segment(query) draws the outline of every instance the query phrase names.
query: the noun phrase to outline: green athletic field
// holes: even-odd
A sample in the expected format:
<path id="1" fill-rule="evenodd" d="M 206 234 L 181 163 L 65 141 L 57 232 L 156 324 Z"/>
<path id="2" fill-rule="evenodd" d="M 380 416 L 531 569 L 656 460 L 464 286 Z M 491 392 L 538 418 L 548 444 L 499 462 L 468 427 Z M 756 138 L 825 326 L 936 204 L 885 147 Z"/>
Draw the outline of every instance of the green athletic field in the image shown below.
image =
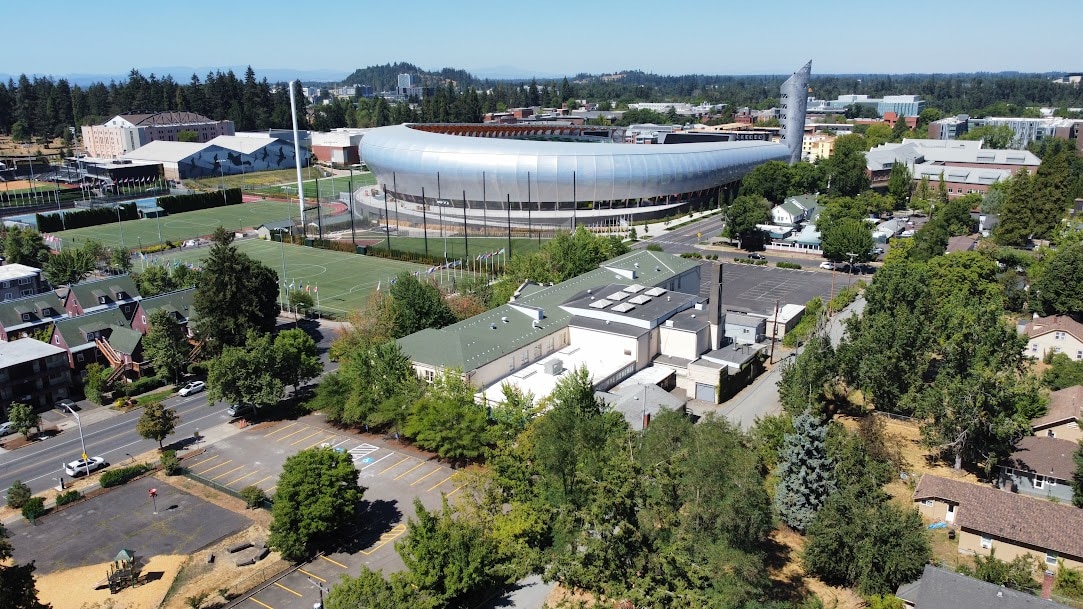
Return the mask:
<path id="1" fill-rule="evenodd" d="M 450 285 L 457 272 L 444 271 L 430 274 L 425 272 L 429 267 L 411 263 L 255 239 L 234 242 L 239 250 L 273 269 L 282 277 L 284 260 L 286 285 L 294 284 L 294 290 L 302 285 L 315 287 L 318 291 L 313 294 L 314 301 L 318 299 L 318 309 L 338 314 L 362 308 L 378 284 L 387 290 L 390 279 L 403 272 L 422 271 L 422 276 L 440 280 L 441 284 Z M 210 248 L 202 247 L 197 249 L 174 250 L 150 257 L 145 261 L 135 258 L 135 271 L 152 262 L 166 266 L 172 265 L 174 260 L 198 267 Z"/>
<path id="2" fill-rule="evenodd" d="M 315 198 L 318 192 L 321 200 L 332 199 L 338 199 L 339 193 L 348 193 L 350 189 L 350 181 L 349 176 L 337 176 L 329 178 L 323 178 L 318 180 L 307 180 L 303 182 L 306 198 Z M 286 183 L 250 188 L 250 191 L 269 195 L 290 196 L 296 196 L 297 189 L 295 180 L 291 183 Z M 375 177 L 370 173 L 355 173 L 353 180 L 353 189 L 375 185 Z"/>
<path id="3" fill-rule="evenodd" d="M 461 234 L 453 236 L 449 234 L 446 240 L 446 259 L 453 260 L 469 257 L 474 258 L 481 254 L 494 252 L 509 247 L 507 238 L 471 236 L 465 243 Z M 399 237 L 393 234 L 390 239 L 392 249 L 402 251 L 424 254 L 426 250 L 424 237 Z M 537 238 L 512 238 L 511 255 L 530 254 L 536 252 L 547 239 L 543 237 L 540 243 Z M 438 259 L 445 257 L 445 239 L 439 236 L 438 231 L 433 231 L 428 238 L 428 254 Z M 376 231 L 358 231 L 358 240 L 380 239 L 379 243 L 374 244 L 370 247 L 383 249 L 387 247 L 384 233 Z"/>
<path id="4" fill-rule="evenodd" d="M 63 239 L 63 246 L 79 245 L 88 239 L 95 239 L 107 246 L 118 246 L 122 244 L 129 249 L 156 244 L 166 241 L 177 243 L 212 234 L 219 225 L 234 232 L 241 228 L 254 228 L 263 223 L 285 220 L 289 217 L 296 217 L 298 213 L 297 205 L 279 201 L 260 201 L 249 203 L 194 211 L 164 216 L 159 219 L 148 218 L 57 232 L 55 236 Z"/>

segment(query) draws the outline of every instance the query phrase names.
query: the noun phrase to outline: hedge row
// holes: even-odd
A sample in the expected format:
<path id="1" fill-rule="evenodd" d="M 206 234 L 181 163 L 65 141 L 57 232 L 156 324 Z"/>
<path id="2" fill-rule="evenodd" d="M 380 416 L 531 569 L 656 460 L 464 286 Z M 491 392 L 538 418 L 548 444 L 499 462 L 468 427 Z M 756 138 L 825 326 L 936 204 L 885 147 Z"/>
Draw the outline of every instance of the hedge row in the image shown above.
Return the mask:
<path id="1" fill-rule="evenodd" d="M 77 490 L 72 490 L 59 494 L 56 498 L 55 503 L 58 507 L 75 501 L 81 498 L 82 494 Z"/>
<path id="2" fill-rule="evenodd" d="M 123 387 L 121 392 L 126 396 L 130 397 L 142 394 L 159 388 L 165 386 L 166 380 L 157 376 L 145 376 Z"/>
<path id="3" fill-rule="evenodd" d="M 118 215 L 117 208 L 111 207 L 103 207 L 67 212 L 62 217 L 58 214 L 36 214 L 38 231 L 44 233 L 113 223 L 118 221 Z M 119 204 L 120 220 L 131 220 L 138 219 L 138 214 L 134 203 Z"/>
<path id="4" fill-rule="evenodd" d="M 242 203 L 242 194 L 240 189 L 232 188 L 224 191 L 225 196 L 220 192 L 194 193 L 196 194 L 167 196 L 157 199 L 157 205 L 168 214 L 174 214 L 229 205 L 236 205 Z"/>
<path id="5" fill-rule="evenodd" d="M 778 261 L 780 262 L 776 262 L 776 267 L 786 269 L 801 269 L 802 267 L 800 264 L 783 261 Z"/>
<path id="6" fill-rule="evenodd" d="M 140 464 L 113 470 L 108 470 L 101 475 L 99 480 L 101 488 L 107 488 L 121 485 L 138 476 L 148 471 L 150 467 L 144 464 Z"/>

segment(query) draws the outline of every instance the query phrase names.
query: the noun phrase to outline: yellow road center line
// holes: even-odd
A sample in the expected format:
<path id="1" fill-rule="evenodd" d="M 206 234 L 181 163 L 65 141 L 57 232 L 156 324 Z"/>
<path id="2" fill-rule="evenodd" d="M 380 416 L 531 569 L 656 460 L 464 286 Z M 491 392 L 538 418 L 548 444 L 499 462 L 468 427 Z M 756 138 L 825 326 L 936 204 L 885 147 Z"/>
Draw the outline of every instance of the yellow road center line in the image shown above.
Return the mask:
<path id="1" fill-rule="evenodd" d="M 264 437 L 270 437 L 274 435 L 297 426 L 300 423 L 294 422 L 287 425 L 281 427 L 271 432 L 267 433 Z"/>
<path id="2" fill-rule="evenodd" d="M 348 569 L 349 568 L 345 565 L 327 557 L 321 555 L 320 558 L 326 561 L 336 565 L 344 569 Z"/>
<path id="3" fill-rule="evenodd" d="M 295 595 L 299 597 L 303 596 L 301 594 L 289 588 L 278 582 L 274 582 L 274 585 Z"/>
<path id="4" fill-rule="evenodd" d="M 201 472 L 198 472 L 198 475 L 203 475 L 213 470 L 223 466 L 227 465 L 232 462 L 232 460 L 228 460 L 224 462 L 207 469 Z"/>
<path id="5" fill-rule="evenodd" d="M 237 478 L 230 482 L 224 484 L 224 486 L 230 486 L 235 483 L 257 473 L 258 472 L 254 471 L 239 477 L 241 478 Z"/>
<path id="6" fill-rule="evenodd" d="M 248 601 L 249 600 L 250 600 L 258 604 L 267 609 L 275 609 L 269 605 L 266 604 L 253 597 L 249 597 Z"/>
<path id="7" fill-rule="evenodd" d="M 243 464 L 239 466 L 226 472 L 220 474 L 210 479 L 213 481 L 233 473 L 247 466 Z"/>
<path id="8" fill-rule="evenodd" d="M 410 486 L 416 485 L 427 478 L 441 471 L 443 469 L 439 467 L 434 470 L 410 484 Z"/>
<path id="9" fill-rule="evenodd" d="M 379 472 L 377 475 L 381 475 L 386 472 L 400 464 L 408 460 L 409 460 L 410 457 L 406 457 L 401 460 L 397 462 L 389 467 Z"/>
<path id="10" fill-rule="evenodd" d="M 305 570 L 298 567 L 298 571 L 321 582 L 326 583 L 327 580 Z"/>
<path id="11" fill-rule="evenodd" d="M 317 431 L 313 433 L 300 439 L 290 443 L 290 447 L 296 445 L 314 436 L 320 435 L 323 432 Z"/>
<path id="12" fill-rule="evenodd" d="M 410 469 L 392 479 L 397 480 L 403 477 L 424 465 L 424 462 L 421 462 L 416 465 Z"/>
<path id="13" fill-rule="evenodd" d="M 442 480 L 426 490 L 426 492 L 430 492 L 449 480 L 457 475 L 458 471 L 448 476 Z"/>

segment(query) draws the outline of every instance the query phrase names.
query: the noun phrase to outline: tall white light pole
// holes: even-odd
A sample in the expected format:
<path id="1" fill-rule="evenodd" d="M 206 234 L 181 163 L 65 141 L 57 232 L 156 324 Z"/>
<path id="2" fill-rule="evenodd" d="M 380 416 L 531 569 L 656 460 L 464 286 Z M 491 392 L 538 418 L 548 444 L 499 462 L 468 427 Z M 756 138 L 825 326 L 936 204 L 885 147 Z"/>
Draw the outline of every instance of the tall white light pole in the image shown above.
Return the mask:
<path id="1" fill-rule="evenodd" d="M 299 140 L 299 136 L 295 94 L 295 84 L 299 85 L 299 81 L 291 81 L 289 84 L 292 122 L 294 141 L 295 161 L 301 225 L 302 230 L 305 231 L 305 213 L 303 186 Z"/>
<path id="2" fill-rule="evenodd" d="M 81 421 L 79 416 L 71 407 L 64 403 L 64 407 L 76 418 L 82 450 L 82 458 L 88 477 L 90 472 L 89 467 L 89 458 L 86 451 L 85 443 L 81 426 Z"/>

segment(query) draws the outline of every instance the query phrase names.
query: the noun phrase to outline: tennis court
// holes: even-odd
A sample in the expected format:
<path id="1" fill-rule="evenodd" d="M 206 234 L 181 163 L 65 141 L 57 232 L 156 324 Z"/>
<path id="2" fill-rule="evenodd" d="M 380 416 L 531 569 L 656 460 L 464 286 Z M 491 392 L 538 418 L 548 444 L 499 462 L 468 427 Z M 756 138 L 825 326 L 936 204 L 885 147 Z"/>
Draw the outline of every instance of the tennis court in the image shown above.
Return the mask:
<path id="1" fill-rule="evenodd" d="M 132 249 L 138 247 L 171 241 L 175 243 L 210 235 L 219 225 L 231 231 L 256 227 L 263 223 L 283 220 L 298 215 L 297 205 L 281 201 L 259 201 L 254 202 L 188 212 L 156 218 L 146 218 L 58 232 L 53 235 L 63 240 L 63 246 L 73 245 L 77 246 L 89 239 L 95 239 L 107 246 L 122 246 Z M 332 208 L 325 206 L 324 213 L 326 219 Z"/>
<path id="2" fill-rule="evenodd" d="M 286 286 L 293 285 L 295 290 L 309 287 L 318 309 L 340 314 L 362 308 L 373 291 L 381 284 L 385 290 L 391 279 L 403 272 L 416 272 L 449 286 L 462 271 L 446 269 L 427 274 L 429 267 L 412 263 L 255 239 L 234 242 L 239 250 L 275 270 L 285 281 Z M 188 264 L 198 267 L 210 248 L 203 247 L 197 249 L 175 250 L 153 257 L 153 262 L 161 265 Z M 146 263 L 136 259 L 136 270 Z"/>

